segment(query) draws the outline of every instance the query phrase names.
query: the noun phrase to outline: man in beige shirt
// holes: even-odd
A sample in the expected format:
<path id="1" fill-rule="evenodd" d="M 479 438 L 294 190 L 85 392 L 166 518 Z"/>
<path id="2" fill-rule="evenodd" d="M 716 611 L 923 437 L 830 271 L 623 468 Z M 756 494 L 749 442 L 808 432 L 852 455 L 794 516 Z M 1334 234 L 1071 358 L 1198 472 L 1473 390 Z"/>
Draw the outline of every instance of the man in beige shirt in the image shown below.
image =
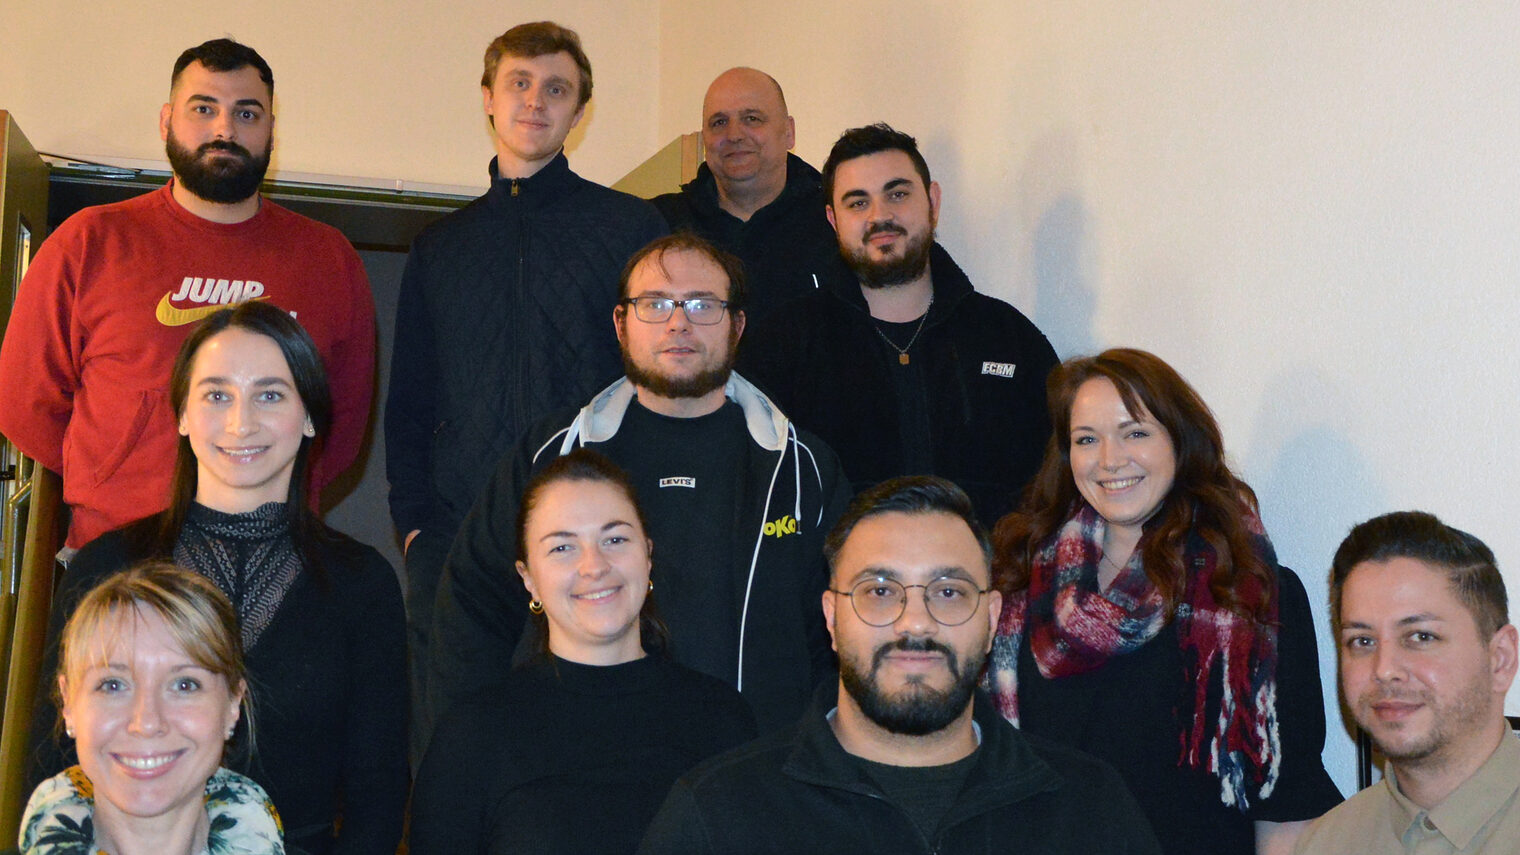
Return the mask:
<path id="1" fill-rule="evenodd" d="M 1419 511 L 1383 515 L 1355 527 L 1337 551 L 1331 573 L 1331 605 L 1338 638 L 1343 694 L 1357 721 L 1388 760 L 1385 778 L 1315 821 L 1299 840 L 1295 852 L 1331 855 L 1435 854 L 1512 855 L 1520 851 L 1520 747 L 1504 715 L 1504 700 L 1517 668 L 1517 629 L 1509 622 L 1505 586 L 1489 548 L 1476 538 Z"/>

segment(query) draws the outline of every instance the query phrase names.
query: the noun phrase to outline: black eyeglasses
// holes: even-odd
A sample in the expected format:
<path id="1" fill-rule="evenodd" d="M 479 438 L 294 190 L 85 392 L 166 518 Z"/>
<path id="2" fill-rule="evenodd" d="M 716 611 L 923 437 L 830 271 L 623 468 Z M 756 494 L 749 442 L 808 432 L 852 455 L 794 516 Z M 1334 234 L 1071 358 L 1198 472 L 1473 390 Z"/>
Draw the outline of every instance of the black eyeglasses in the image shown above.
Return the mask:
<path id="1" fill-rule="evenodd" d="M 887 626 L 896 622 L 905 613 L 907 605 L 907 590 L 913 588 L 922 589 L 926 608 L 930 616 L 941 625 L 954 626 L 964 624 L 974 616 L 981 597 L 992 589 L 979 589 L 970 581 L 958 578 L 941 578 L 926 584 L 906 586 L 892 579 L 878 577 L 861 580 L 849 592 L 830 589 L 833 593 L 850 598 L 854 611 L 863 623 L 876 627 Z"/>
<path id="2" fill-rule="evenodd" d="M 680 307 L 690 322 L 697 325 L 715 325 L 721 321 L 728 306 L 728 301 L 711 298 L 696 298 L 681 300 L 656 296 L 641 296 L 622 299 L 621 304 L 632 305 L 636 317 L 641 321 L 649 323 L 662 323 L 670 318 L 676 307 Z"/>

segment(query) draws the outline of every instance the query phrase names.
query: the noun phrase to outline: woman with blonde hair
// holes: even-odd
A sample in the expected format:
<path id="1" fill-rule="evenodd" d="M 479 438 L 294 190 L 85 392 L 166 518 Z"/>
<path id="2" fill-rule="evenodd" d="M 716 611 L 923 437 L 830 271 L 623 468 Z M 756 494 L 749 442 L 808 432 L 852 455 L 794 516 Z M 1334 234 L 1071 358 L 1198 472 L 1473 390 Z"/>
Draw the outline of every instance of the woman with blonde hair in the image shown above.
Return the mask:
<path id="1" fill-rule="evenodd" d="M 224 749 L 249 701 L 236 615 L 228 599 L 205 578 L 167 563 L 149 562 L 106 578 L 82 599 L 63 630 L 56 689 L 63 722 L 78 747 L 79 764 L 43 782 L 34 792 L 23 815 L 18 845 L 28 855 L 245 853 L 251 855 L 284 852 L 275 808 L 258 784 L 221 766 Z"/>

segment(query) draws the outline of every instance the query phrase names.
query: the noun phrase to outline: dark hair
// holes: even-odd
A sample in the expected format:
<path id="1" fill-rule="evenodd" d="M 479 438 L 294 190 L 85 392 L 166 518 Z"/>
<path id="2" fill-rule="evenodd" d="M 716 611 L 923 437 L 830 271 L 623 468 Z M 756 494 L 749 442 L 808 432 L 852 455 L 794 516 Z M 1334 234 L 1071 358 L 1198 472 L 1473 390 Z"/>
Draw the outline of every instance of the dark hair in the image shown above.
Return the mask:
<path id="1" fill-rule="evenodd" d="M 247 736 L 250 753 L 253 739 L 253 710 L 237 614 L 226 595 L 207 578 L 167 561 L 144 561 L 105 577 L 75 605 L 60 635 L 57 676 L 66 677 L 90 656 L 89 643 L 93 639 L 102 655 L 110 641 L 99 637 L 105 627 L 130 608 L 157 614 L 192 662 L 225 679 L 230 693 L 241 692 L 242 715 L 239 729 Z M 54 678 L 54 695 L 61 711 L 66 702 Z"/>
<path id="2" fill-rule="evenodd" d="M 333 416 L 331 395 L 323 360 L 310 336 L 291 315 L 267 301 L 253 300 L 216 311 L 196 326 L 182 344 L 171 371 L 169 395 L 175 417 L 183 416 L 189 396 L 194 361 L 201 347 L 213 337 L 229 329 L 239 329 L 271 339 L 279 348 L 292 375 L 296 391 L 315 430 L 316 438 L 303 437 L 296 455 L 285 506 L 295 540 L 307 567 L 322 578 L 318 547 L 332 538 L 306 500 L 314 447 L 329 430 Z M 169 560 L 198 488 L 197 459 L 187 436 L 179 439 L 168 510 L 148 521 L 153 524 L 134 530 L 133 542 L 147 555 Z"/>
<path id="3" fill-rule="evenodd" d="M 649 529 L 647 518 L 638 500 L 635 487 L 626 472 L 600 453 L 578 446 L 568 453 L 555 458 L 529 480 L 522 494 L 515 523 L 516 543 L 516 560 L 528 564 L 526 536 L 528 522 L 545 490 L 555 484 L 565 482 L 583 482 L 609 485 L 619 491 L 633 507 L 641 533 L 646 537 Z M 641 643 L 646 651 L 660 653 L 668 650 L 670 638 L 668 629 L 660 617 L 654 601 L 654 591 L 646 593 L 640 612 L 639 625 Z M 529 615 L 538 628 L 540 646 L 539 653 L 547 657 L 549 638 L 546 614 Z"/>
<path id="4" fill-rule="evenodd" d="M 838 556 L 857 524 L 870 517 L 891 512 L 914 514 L 942 513 L 958 517 L 966 524 L 977 541 L 984 559 L 990 567 L 992 559 L 992 548 L 986 531 L 976 518 L 972 503 L 965 491 L 950 480 L 936 476 L 917 475 L 896 477 L 880 483 L 856 495 L 825 540 L 823 550 L 832 574 Z"/>
<path id="5" fill-rule="evenodd" d="M 214 72 L 231 72 L 252 66 L 259 74 L 260 78 L 269 89 L 271 97 L 273 92 L 273 77 L 270 65 L 252 48 L 228 38 L 220 38 L 207 41 L 197 46 L 185 50 L 175 62 L 171 76 L 171 90 L 184 69 L 194 62 L 199 62 L 207 69 Z"/>
<path id="6" fill-rule="evenodd" d="M 1509 622 L 1506 587 L 1491 549 L 1475 536 L 1445 524 L 1434 515 L 1418 511 L 1402 511 L 1381 515 L 1355 526 L 1337 549 L 1332 565 L 1330 583 L 1332 623 L 1339 627 L 1341 598 L 1345 581 L 1356 566 L 1368 562 L 1382 563 L 1398 557 L 1417 560 L 1446 575 L 1452 591 L 1473 616 L 1481 637 L 1486 641 Z"/>
<path id="7" fill-rule="evenodd" d="M 681 229 L 673 233 L 656 239 L 635 252 L 628 260 L 619 276 L 619 302 L 629 297 L 629 284 L 634 271 L 647 259 L 652 257 L 662 273 L 668 274 L 664 267 L 663 258 L 669 252 L 694 252 L 704 255 L 723 271 L 728 281 L 728 300 L 730 312 L 742 311 L 747 301 L 747 284 L 743 264 L 740 259 L 690 230 Z"/>
<path id="8" fill-rule="evenodd" d="M 1174 484 L 1156 514 L 1144 526 L 1142 561 L 1145 572 L 1165 600 L 1168 614 L 1174 614 L 1185 590 L 1188 570 L 1182 560 L 1190 536 L 1206 541 L 1218 558 L 1209 586 L 1217 602 L 1244 617 L 1267 621 L 1276 587 L 1274 569 L 1267 566 L 1254 545 L 1246 517 L 1259 513 L 1255 493 L 1227 466 L 1221 433 L 1213 414 L 1194 389 L 1172 367 L 1148 351 L 1119 347 L 1094 356 L 1068 359 L 1047 378 L 1047 399 L 1053 429 L 1040 469 L 1026 489 L 1018 510 L 999 521 L 993 531 L 997 585 L 1006 595 L 1027 588 L 1034 556 L 1085 501 L 1075 486 L 1070 459 L 1071 410 L 1079 388 L 1092 379 L 1106 379 L 1112 382 L 1131 417 L 1146 412 L 1169 433 L 1176 460 Z M 1245 578 L 1259 580 L 1262 602 L 1242 602 Z"/>
<path id="9" fill-rule="evenodd" d="M 570 56 L 580 72 L 580 81 L 577 89 L 578 107 L 583 107 L 591 98 L 593 83 L 591 66 L 576 32 L 550 21 L 540 21 L 515 26 L 493 40 L 487 48 L 484 57 L 484 68 L 481 85 L 487 88 L 494 86 L 497 69 L 504 56 L 531 58 L 562 52 Z"/>
<path id="10" fill-rule="evenodd" d="M 834 184 L 836 171 L 841 163 L 881 152 L 894 150 L 903 152 L 909 157 L 927 190 L 931 182 L 929 167 L 918 148 L 914 137 L 896 130 L 884 122 L 850 129 L 843 132 L 832 148 L 822 169 L 821 180 L 825 204 L 831 207 L 834 203 Z"/>

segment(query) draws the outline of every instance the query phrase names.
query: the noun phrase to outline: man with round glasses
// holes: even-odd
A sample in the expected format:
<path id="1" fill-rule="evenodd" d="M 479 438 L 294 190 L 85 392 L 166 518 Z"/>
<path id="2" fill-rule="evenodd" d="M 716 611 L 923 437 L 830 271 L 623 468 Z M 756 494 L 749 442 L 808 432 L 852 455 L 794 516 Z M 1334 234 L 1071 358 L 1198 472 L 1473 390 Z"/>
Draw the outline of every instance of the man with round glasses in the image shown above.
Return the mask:
<path id="1" fill-rule="evenodd" d="M 1001 595 L 990 587 L 990 544 L 964 491 L 943 478 L 915 476 L 892 479 L 858 495 L 825 542 L 833 581 L 822 597 L 822 610 L 840 661 L 838 685 L 823 686 L 794 732 L 767 738 L 711 760 L 679 779 L 643 840 L 640 855 L 768 852 L 922 852 L 1159 853 L 1159 846 L 1131 794 L 1113 769 L 1089 756 L 1019 732 L 1004 721 L 977 688 L 1001 608 Z"/>
<path id="2" fill-rule="evenodd" d="M 583 406 L 532 427 L 497 469 L 466 520 L 447 558 L 436 602 L 428 683 L 435 715 L 457 698 L 503 680 L 524 632 L 529 596 L 511 567 L 520 554 L 515 531 L 522 489 L 533 472 L 581 444 L 593 448 L 626 469 L 635 484 L 654 545 L 654 597 L 671 633 L 671 653 L 678 662 L 731 683 L 750 702 L 762 731 L 795 723 L 814 686 L 832 675 L 832 656 L 817 598 L 827 585 L 822 540 L 849 500 L 848 485 L 831 450 L 792 424 L 764 395 L 730 369 L 745 322 L 745 283 L 741 262 L 689 232 L 658 239 L 635 253 L 623 270 L 613 321 L 626 374 Z"/>

